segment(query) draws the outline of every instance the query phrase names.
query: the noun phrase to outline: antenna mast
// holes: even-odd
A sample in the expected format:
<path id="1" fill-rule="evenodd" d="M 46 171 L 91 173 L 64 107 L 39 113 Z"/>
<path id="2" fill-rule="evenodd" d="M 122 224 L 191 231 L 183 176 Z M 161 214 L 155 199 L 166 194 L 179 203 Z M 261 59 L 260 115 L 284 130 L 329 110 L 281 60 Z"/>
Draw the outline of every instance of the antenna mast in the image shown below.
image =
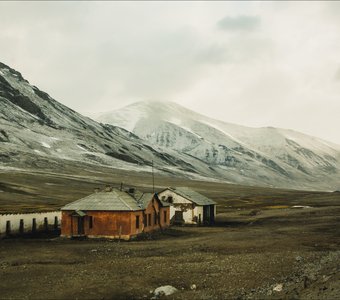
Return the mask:
<path id="1" fill-rule="evenodd" d="M 152 159 L 152 179 L 153 193 L 155 193 L 154 180 L 154 163 Z"/>

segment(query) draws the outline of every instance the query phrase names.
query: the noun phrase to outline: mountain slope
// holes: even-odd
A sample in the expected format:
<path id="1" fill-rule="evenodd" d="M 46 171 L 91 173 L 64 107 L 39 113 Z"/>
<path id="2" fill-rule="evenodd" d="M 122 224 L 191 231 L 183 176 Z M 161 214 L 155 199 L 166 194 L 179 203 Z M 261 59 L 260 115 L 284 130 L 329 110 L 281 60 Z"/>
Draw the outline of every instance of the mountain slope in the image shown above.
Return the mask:
<path id="1" fill-rule="evenodd" d="M 173 150 L 180 154 L 185 154 L 205 162 L 223 178 L 227 178 L 231 181 L 244 183 L 255 182 L 255 184 L 285 187 L 320 189 L 332 190 L 339 187 L 340 175 L 340 146 L 294 131 L 269 127 L 263 128 L 252 128 L 218 121 L 194 112 L 172 102 L 154 102 L 150 101 L 135 103 L 116 111 L 105 113 L 97 117 L 98 121 L 121 127 L 133 132 L 138 136 L 163 149 Z"/>
<path id="2" fill-rule="evenodd" d="M 289 130 L 270 128 L 249 128 L 214 120 L 193 112 L 174 103 L 140 102 L 109 114 L 101 115 L 99 123 L 78 113 L 56 101 L 47 94 L 25 80 L 20 73 L 1 63 L 0 65 L 0 169 L 15 168 L 60 172 L 68 167 L 71 171 L 74 166 L 91 170 L 91 166 L 118 168 L 141 171 L 151 171 L 151 164 L 153 160 L 157 172 L 194 178 L 209 178 L 240 184 L 308 189 L 319 189 L 330 190 L 339 189 L 339 168 L 340 155 L 339 146 Z"/>
<path id="3" fill-rule="evenodd" d="M 93 165 L 138 170 L 150 170 L 152 160 L 161 172 L 176 173 L 192 176 L 200 172 L 204 173 L 205 165 L 196 159 L 191 158 L 184 160 L 168 151 L 159 151 L 130 132 L 114 126 L 101 124 L 72 110 L 56 101 L 47 94 L 31 84 L 18 72 L 4 64 L 0 63 L 0 169 L 11 168 L 26 168 L 59 171 L 69 165 Z"/>

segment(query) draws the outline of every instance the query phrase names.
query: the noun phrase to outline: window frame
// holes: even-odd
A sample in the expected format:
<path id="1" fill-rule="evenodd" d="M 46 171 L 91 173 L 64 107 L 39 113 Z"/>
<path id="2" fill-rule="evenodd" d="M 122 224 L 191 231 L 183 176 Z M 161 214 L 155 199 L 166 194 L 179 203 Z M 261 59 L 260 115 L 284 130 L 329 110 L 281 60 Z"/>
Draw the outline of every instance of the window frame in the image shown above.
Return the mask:
<path id="1" fill-rule="evenodd" d="M 138 215 L 136 215 L 136 218 L 135 223 L 136 229 L 139 229 L 140 227 L 140 216 Z"/>
<path id="2" fill-rule="evenodd" d="M 89 216 L 89 229 L 92 229 L 93 227 L 93 216 Z"/>

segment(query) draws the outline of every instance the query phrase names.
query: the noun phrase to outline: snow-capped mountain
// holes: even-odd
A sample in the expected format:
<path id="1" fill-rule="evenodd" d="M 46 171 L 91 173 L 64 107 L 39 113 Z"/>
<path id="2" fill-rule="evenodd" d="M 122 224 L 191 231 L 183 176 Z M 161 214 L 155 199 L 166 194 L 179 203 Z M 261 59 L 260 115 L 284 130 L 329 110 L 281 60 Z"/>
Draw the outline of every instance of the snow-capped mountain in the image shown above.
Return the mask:
<path id="1" fill-rule="evenodd" d="M 102 114 L 96 118 L 100 122 L 121 127 L 132 132 L 142 139 L 146 140 L 153 145 L 169 150 L 174 150 L 180 155 L 185 155 L 196 158 L 205 163 L 211 169 L 215 171 L 218 177 L 234 182 L 285 187 L 335 190 L 340 185 L 340 146 L 295 131 L 270 127 L 260 128 L 252 128 L 228 123 L 212 119 L 192 111 L 172 102 L 159 102 L 147 101 L 145 102 L 138 102 L 118 110 Z"/>
<path id="2" fill-rule="evenodd" d="M 174 103 L 156 102 L 140 102 L 126 107 L 120 110 L 101 115 L 98 119 L 99 123 L 68 108 L 25 80 L 20 73 L 0 62 L 0 169 L 10 168 L 37 169 L 44 171 L 60 171 L 66 168 L 94 165 L 125 169 L 149 171 L 152 160 L 158 172 L 174 176 L 180 175 L 195 178 L 210 178 L 228 182 L 255 185 L 293 188 L 330 190 L 339 189 L 340 175 L 340 146 L 290 130 L 270 128 L 250 128 L 221 122 L 193 112 Z"/>
<path id="3" fill-rule="evenodd" d="M 20 73 L 4 64 L 0 63 L 0 169 L 13 168 L 34 169 L 60 171 L 66 167 L 73 165 L 92 164 L 131 170 L 150 170 L 152 160 L 160 172 L 183 174 L 191 176 L 200 172 L 204 173 L 205 164 L 189 157 L 184 160 L 168 151 L 160 151 L 130 132 L 114 126 L 101 124 L 72 110 L 58 102 L 23 78 Z M 212 172 L 205 172 L 207 176 L 212 176 Z"/>

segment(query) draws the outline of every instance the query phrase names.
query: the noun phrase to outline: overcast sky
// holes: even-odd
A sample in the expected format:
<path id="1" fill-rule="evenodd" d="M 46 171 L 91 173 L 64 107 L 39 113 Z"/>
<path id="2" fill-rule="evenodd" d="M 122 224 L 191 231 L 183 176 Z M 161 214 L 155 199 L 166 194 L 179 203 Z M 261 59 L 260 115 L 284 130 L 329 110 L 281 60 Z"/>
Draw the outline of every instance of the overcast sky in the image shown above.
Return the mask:
<path id="1" fill-rule="evenodd" d="M 0 2 L 0 61 L 20 71 L 24 77 L 62 103 L 82 113 L 92 113 L 112 110 L 136 101 L 147 100 L 174 101 L 203 114 L 228 122 L 256 127 L 271 126 L 295 129 L 340 144 L 340 2 L 175 2 Z"/>

